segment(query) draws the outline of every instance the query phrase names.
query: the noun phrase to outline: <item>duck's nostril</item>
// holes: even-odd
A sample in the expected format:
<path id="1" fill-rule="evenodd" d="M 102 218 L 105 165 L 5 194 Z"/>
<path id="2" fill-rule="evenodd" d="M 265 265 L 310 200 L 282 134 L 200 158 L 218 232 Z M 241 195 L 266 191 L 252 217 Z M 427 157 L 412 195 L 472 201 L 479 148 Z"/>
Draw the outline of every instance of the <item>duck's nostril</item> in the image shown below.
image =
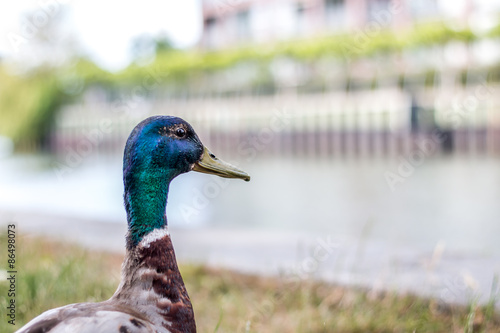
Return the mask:
<path id="1" fill-rule="evenodd" d="M 209 156 L 214 159 L 217 159 L 215 155 L 212 153 L 210 153 Z"/>

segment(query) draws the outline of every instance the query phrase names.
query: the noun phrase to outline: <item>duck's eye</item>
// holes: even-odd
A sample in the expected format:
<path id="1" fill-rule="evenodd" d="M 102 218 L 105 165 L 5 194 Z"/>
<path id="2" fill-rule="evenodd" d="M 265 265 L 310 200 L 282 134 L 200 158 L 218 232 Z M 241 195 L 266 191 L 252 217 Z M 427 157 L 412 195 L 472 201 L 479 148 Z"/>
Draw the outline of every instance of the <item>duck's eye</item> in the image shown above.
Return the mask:
<path id="1" fill-rule="evenodd" d="M 185 137 L 186 133 L 186 130 L 183 128 L 179 128 L 177 129 L 176 129 L 175 133 L 177 137 L 181 138 Z"/>

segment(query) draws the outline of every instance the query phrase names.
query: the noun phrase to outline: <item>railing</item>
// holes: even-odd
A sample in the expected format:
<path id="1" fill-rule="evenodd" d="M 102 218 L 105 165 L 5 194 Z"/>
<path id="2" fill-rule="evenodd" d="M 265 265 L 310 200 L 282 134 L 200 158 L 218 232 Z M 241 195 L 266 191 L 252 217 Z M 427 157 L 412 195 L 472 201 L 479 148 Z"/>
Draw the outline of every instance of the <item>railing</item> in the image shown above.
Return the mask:
<path id="1" fill-rule="evenodd" d="M 257 154 L 359 157 L 379 156 L 384 157 L 404 155 L 416 150 L 423 144 L 432 145 L 433 153 L 447 153 L 500 155 L 500 86 L 475 85 L 467 88 L 428 90 L 422 89 L 411 94 L 396 88 L 345 93 L 341 92 L 301 95 L 287 93 L 271 96 L 248 96 L 216 98 L 186 98 L 133 101 L 126 100 L 111 104 L 106 103 L 74 105 L 66 107 L 61 113 L 52 137 L 52 147 L 55 152 L 64 154 L 71 150 L 85 152 L 91 148 L 93 152 L 106 153 L 121 152 L 128 134 L 139 121 L 152 114 L 166 114 L 180 116 L 191 123 L 204 143 L 212 149 L 227 155 L 253 155 Z"/>

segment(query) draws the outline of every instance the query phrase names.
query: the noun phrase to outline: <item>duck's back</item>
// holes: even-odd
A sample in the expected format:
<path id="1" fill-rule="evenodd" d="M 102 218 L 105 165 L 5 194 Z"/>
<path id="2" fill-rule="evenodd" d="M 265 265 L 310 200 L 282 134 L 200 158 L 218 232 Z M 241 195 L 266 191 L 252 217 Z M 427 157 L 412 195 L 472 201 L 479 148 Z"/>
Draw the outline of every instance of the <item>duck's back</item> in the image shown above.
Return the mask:
<path id="1" fill-rule="evenodd" d="M 85 303 L 73 304 L 47 311 L 42 314 L 33 320 L 26 326 L 16 333 L 99 333 L 103 332 L 134 333 L 171 332 L 165 329 L 159 331 L 150 324 L 143 316 L 124 306 L 107 302 L 100 303 Z"/>

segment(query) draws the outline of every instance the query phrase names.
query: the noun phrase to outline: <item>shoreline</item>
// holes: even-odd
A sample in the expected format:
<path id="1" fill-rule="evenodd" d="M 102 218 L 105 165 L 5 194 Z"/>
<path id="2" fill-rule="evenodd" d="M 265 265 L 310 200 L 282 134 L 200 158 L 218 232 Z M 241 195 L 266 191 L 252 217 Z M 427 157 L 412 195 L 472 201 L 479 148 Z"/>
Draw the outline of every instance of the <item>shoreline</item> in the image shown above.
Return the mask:
<path id="1" fill-rule="evenodd" d="M 492 255 L 481 254 L 447 253 L 444 244 L 437 244 L 432 253 L 401 247 L 395 248 L 381 242 L 337 236 L 268 230 L 229 229 L 198 227 L 184 228 L 174 227 L 170 229 L 178 261 L 230 269 L 238 272 L 266 276 L 284 276 L 300 279 L 316 279 L 348 286 L 415 294 L 419 296 L 435 298 L 446 303 L 468 304 L 477 298 L 479 303 L 486 304 L 490 299 L 491 287 L 496 274 L 500 271 L 500 259 Z M 8 223 L 14 222 L 21 237 L 30 235 L 41 236 L 64 242 L 76 243 L 88 249 L 125 254 L 125 243 L 126 223 L 100 221 L 30 212 L 12 212 L 0 211 L 0 224 L 5 231 Z M 500 304 L 497 296 L 496 305 Z"/>

